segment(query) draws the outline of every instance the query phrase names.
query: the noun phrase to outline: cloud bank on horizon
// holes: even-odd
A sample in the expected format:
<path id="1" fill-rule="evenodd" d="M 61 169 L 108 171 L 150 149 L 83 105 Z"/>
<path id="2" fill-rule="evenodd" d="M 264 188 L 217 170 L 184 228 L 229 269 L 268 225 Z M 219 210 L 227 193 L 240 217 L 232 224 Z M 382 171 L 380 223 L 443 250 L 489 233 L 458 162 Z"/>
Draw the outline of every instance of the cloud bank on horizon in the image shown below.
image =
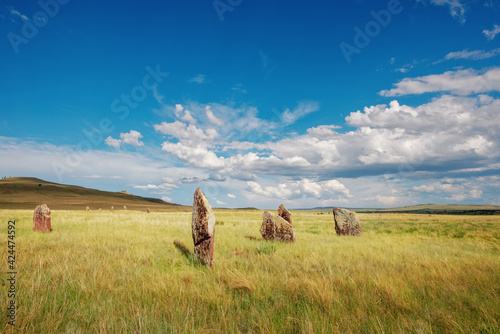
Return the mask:
<path id="1" fill-rule="evenodd" d="M 500 204 L 498 189 L 500 182 L 500 77 L 498 31 L 500 4 L 488 1 L 432 0 L 400 1 L 391 0 L 386 4 L 326 4 L 320 9 L 291 3 L 285 16 L 279 4 L 271 4 L 264 13 L 260 3 L 244 3 L 222 14 L 207 6 L 204 16 L 185 5 L 175 9 L 148 1 L 138 6 L 133 28 L 124 25 L 130 17 L 96 17 L 89 32 L 88 23 L 77 18 L 83 12 L 90 13 L 91 5 L 72 3 L 60 7 L 50 25 L 37 27 L 39 36 L 23 37 L 24 24 L 32 21 L 34 7 L 21 8 L 13 2 L 2 9 L 4 26 L 30 42 L 17 44 L 19 52 L 10 51 L 10 84 L 0 83 L 7 94 L 2 110 L 0 146 L 2 176 L 35 176 L 54 181 L 118 191 L 126 188 L 130 193 L 161 198 L 181 204 L 191 204 L 193 190 L 200 186 L 216 206 L 269 208 L 285 201 L 292 208 L 328 206 L 363 207 L 389 207 L 426 203 Z M 339 45 L 355 44 L 366 37 L 370 41 L 347 61 Z M 188 17 L 199 23 L 164 34 L 150 27 L 173 28 Z M 27 60 L 47 52 L 46 45 L 52 46 L 49 56 L 28 65 Z M 398 5 L 398 14 L 377 23 L 376 18 L 389 17 L 391 8 Z M 162 23 L 160 12 L 168 15 L 173 22 Z M 2 47 L 8 51 L 13 41 L 6 39 Z M 246 28 L 242 23 L 255 22 L 261 25 Z M 88 47 L 85 53 L 67 46 Z M 343 21 L 331 20 L 336 15 L 345 16 Z M 453 34 L 461 34 L 462 38 L 452 39 Z"/>

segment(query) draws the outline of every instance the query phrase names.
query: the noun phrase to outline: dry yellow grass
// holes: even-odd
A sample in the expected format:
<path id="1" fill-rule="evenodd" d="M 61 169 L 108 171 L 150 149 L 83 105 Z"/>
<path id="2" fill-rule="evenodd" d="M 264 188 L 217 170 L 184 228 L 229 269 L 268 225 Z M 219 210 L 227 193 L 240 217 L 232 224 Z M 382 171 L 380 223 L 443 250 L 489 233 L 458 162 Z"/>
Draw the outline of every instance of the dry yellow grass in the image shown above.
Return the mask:
<path id="1" fill-rule="evenodd" d="M 259 211 L 216 210 L 215 263 L 211 270 L 201 266 L 193 259 L 189 212 L 146 213 L 131 211 L 114 212 L 52 211 L 52 233 L 36 233 L 32 231 L 32 211 L 0 210 L 1 271 L 7 271 L 7 222 L 16 219 L 17 314 L 16 331 L 7 324 L 7 287 L 0 290 L 1 311 L 0 330 L 4 333 L 246 333 L 498 333 L 500 326 L 500 216 L 439 216 L 396 214 L 361 214 L 363 238 L 336 237 L 331 214 L 317 215 L 313 212 L 294 212 L 293 219 L 297 240 L 295 244 L 264 242 L 258 233 L 263 213 Z"/>

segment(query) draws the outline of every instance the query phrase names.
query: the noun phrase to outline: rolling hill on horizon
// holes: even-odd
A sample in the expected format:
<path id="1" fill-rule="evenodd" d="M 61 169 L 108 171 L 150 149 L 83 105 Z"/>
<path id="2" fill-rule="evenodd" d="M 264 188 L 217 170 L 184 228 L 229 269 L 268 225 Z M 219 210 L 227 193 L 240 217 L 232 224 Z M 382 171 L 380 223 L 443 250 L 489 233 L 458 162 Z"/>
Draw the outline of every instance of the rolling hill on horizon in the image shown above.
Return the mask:
<path id="1" fill-rule="evenodd" d="M 143 197 L 131 194 L 124 190 L 119 192 L 104 191 L 73 185 L 68 185 L 51 182 L 32 177 L 8 177 L 0 180 L 0 209 L 33 209 L 40 204 L 47 204 L 50 209 L 61 210 L 85 210 L 87 205 L 92 210 L 104 209 L 108 211 L 112 205 L 115 210 L 123 210 L 124 205 L 130 210 L 137 210 L 144 211 L 148 208 L 154 211 L 191 211 L 191 206 L 180 205 L 166 202 L 160 199 Z M 490 205 L 429 204 L 416 205 L 393 208 L 346 208 L 361 213 L 383 212 L 388 213 L 459 214 L 500 214 L 500 206 Z M 317 207 L 313 208 L 291 209 L 296 210 L 331 211 L 332 207 Z M 242 209 L 259 210 L 256 208 L 239 208 Z"/>
<path id="2" fill-rule="evenodd" d="M 417 205 L 407 206 L 392 208 L 345 208 L 360 213 L 406 213 L 429 214 L 500 214 L 500 206 L 492 205 L 483 205 L 461 204 L 421 204 Z M 299 209 L 302 210 L 310 210 L 324 212 L 333 210 L 329 207 L 317 207 L 310 209 Z"/>
<path id="3" fill-rule="evenodd" d="M 160 199 L 137 196 L 124 191 L 116 192 L 104 191 L 72 185 L 68 185 L 51 182 L 32 177 L 8 177 L 0 180 L 0 208 L 5 209 L 33 209 L 40 204 L 47 204 L 50 209 L 61 210 L 85 210 L 88 205 L 92 211 L 101 208 L 108 211 L 112 205 L 115 210 L 123 210 L 123 206 L 127 206 L 127 210 L 139 210 L 144 211 L 148 208 L 154 211 L 190 210 L 190 207 L 166 202 Z"/>

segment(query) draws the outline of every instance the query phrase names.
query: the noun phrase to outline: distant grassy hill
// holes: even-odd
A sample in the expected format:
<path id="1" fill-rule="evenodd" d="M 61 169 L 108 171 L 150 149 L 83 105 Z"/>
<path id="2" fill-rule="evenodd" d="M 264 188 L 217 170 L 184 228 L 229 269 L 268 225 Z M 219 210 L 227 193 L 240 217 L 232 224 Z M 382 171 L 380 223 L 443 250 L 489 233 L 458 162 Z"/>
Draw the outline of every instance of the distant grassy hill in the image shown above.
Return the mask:
<path id="1" fill-rule="evenodd" d="M 115 210 L 123 210 L 125 205 L 128 210 L 145 210 L 149 208 L 153 211 L 177 211 L 190 210 L 192 208 L 175 204 L 165 202 L 159 199 L 136 196 L 123 191 L 121 192 L 113 192 L 103 191 L 76 186 L 60 184 L 29 177 L 13 177 L 0 180 L 0 209 L 33 209 L 40 204 L 47 204 L 50 209 L 63 210 L 84 210 L 88 205 L 92 211 L 101 208 L 108 211 L 112 205 Z"/>
<path id="2" fill-rule="evenodd" d="M 405 212 L 420 213 L 418 212 L 427 213 L 451 213 L 453 214 L 458 212 L 463 213 L 482 213 L 480 214 L 487 212 L 500 214 L 500 206 L 488 205 L 467 205 L 445 204 L 422 204 L 424 205 L 407 206 L 398 208 L 390 209 L 383 209 L 377 211 L 386 212 Z"/>
<path id="3" fill-rule="evenodd" d="M 347 208 L 350 210 L 361 213 L 411 213 L 434 214 L 500 214 L 500 206 L 490 205 L 469 205 L 447 204 L 425 204 L 421 205 L 417 205 L 386 209 L 376 208 Z M 313 211 L 326 212 L 324 211 L 331 212 L 332 208 L 323 207 L 312 209 Z"/>

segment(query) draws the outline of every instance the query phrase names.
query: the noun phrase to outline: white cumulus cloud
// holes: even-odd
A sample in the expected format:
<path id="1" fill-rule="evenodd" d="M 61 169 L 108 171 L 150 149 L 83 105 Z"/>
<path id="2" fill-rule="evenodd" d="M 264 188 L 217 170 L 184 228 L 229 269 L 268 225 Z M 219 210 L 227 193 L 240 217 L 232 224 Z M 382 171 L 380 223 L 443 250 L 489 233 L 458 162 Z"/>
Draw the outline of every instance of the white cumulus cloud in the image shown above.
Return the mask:
<path id="1" fill-rule="evenodd" d="M 428 193 L 443 194 L 447 200 L 459 202 L 463 201 L 467 199 L 477 199 L 482 197 L 483 192 L 480 188 L 479 183 L 470 180 L 462 179 L 451 179 L 447 178 L 441 182 L 436 182 L 429 184 L 424 184 L 419 186 L 415 186 L 410 189 L 415 192 L 424 193 Z"/>
<path id="2" fill-rule="evenodd" d="M 370 201 L 376 200 L 375 201 L 382 204 L 387 207 L 388 206 L 394 206 L 401 200 L 397 197 L 393 196 L 385 196 L 378 194 L 378 195 L 366 198 Z"/>
<path id="3" fill-rule="evenodd" d="M 181 141 L 177 143 L 165 142 L 161 145 L 163 150 L 172 154 L 182 160 L 186 162 L 190 165 L 196 167 L 212 169 L 221 169 L 225 166 L 224 159 L 219 157 L 213 152 L 209 150 L 206 146 L 193 144 L 187 141 Z"/>
<path id="4" fill-rule="evenodd" d="M 483 30 L 483 33 L 488 40 L 493 40 L 500 32 L 500 25 L 495 24 L 493 28 L 494 29 L 488 30 L 487 29 Z"/>
<path id="5" fill-rule="evenodd" d="M 196 124 L 196 121 L 189 110 L 185 110 L 184 113 L 185 114 L 181 117 L 179 118 L 184 121 L 191 124 Z"/>
<path id="6" fill-rule="evenodd" d="M 304 102 L 300 102 L 296 108 L 292 110 L 288 109 L 285 110 L 282 115 L 282 121 L 286 124 L 293 124 L 299 119 L 310 113 L 314 112 L 319 110 L 319 103 L 312 101 L 308 101 Z"/>
<path id="7" fill-rule="evenodd" d="M 386 96 L 396 96 L 427 93 L 434 92 L 450 92 L 454 94 L 465 95 L 493 91 L 500 91 L 500 68 L 496 67 L 483 74 L 478 73 L 478 71 L 471 69 L 453 71 L 449 71 L 442 74 L 424 76 L 413 78 L 406 78 L 395 84 L 395 88 L 381 91 L 379 95 Z"/>
<path id="8" fill-rule="evenodd" d="M 206 115 L 209 122 L 215 125 L 220 126 L 224 124 L 224 122 L 220 119 L 216 117 L 213 113 L 210 108 L 210 106 L 206 106 Z"/>
<path id="9" fill-rule="evenodd" d="M 176 121 L 171 123 L 163 122 L 160 124 L 154 124 L 154 130 L 178 139 L 187 139 L 195 141 L 213 140 L 215 138 L 219 136 L 219 135 L 215 129 L 209 129 L 205 130 L 198 128 L 193 124 L 187 125 L 179 121 Z"/>
<path id="10" fill-rule="evenodd" d="M 185 110 L 183 106 L 180 104 L 176 104 L 175 107 L 174 112 L 176 117 L 185 122 L 192 124 L 196 124 L 196 121 L 189 110 Z"/>
<path id="11" fill-rule="evenodd" d="M 110 136 L 108 136 L 105 140 L 105 142 L 108 146 L 113 147 L 117 149 L 121 146 L 122 140 L 120 139 L 115 139 Z"/>
<path id="12" fill-rule="evenodd" d="M 304 197 L 313 197 L 317 199 L 331 199 L 336 197 L 343 198 L 348 198 L 352 197 L 349 191 L 343 184 L 336 180 L 321 181 L 317 182 L 307 179 L 303 179 L 298 181 L 290 181 L 274 185 L 261 186 L 259 183 L 252 181 L 247 181 L 248 190 L 254 194 L 262 196 L 266 198 L 293 199 Z"/>
<path id="13" fill-rule="evenodd" d="M 179 187 L 175 185 L 170 183 L 162 183 L 164 184 L 157 185 L 153 184 L 141 185 L 133 185 L 133 188 L 143 190 L 152 190 L 156 192 L 160 192 L 167 191 L 171 190 L 175 188 L 177 188 Z"/>
<path id="14" fill-rule="evenodd" d="M 133 130 L 132 130 L 128 133 L 120 133 L 120 138 L 122 139 L 115 139 L 110 136 L 109 136 L 105 139 L 105 143 L 109 146 L 118 149 L 122 144 L 126 144 L 134 146 L 142 146 L 145 144 L 139 140 L 143 137 L 141 133 L 137 131 Z"/>
<path id="15" fill-rule="evenodd" d="M 122 143 L 127 144 L 134 146 L 142 146 L 145 144 L 139 140 L 139 139 L 143 137 L 141 133 L 137 131 L 133 130 L 132 130 L 128 133 L 121 133 L 120 136 Z"/>
<path id="16" fill-rule="evenodd" d="M 462 23 L 465 23 L 466 19 L 465 18 L 465 14 L 466 12 L 464 3 L 460 0 L 430 0 L 430 3 L 439 6 L 445 6 L 449 7 L 450 13 L 455 19 Z M 424 1 L 422 0 L 417 0 L 420 1 Z"/>
<path id="17" fill-rule="evenodd" d="M 446 55 L 444 59 L 445 60 L 459 59 L 480 60 L 494 57 L 500 54 L 500 48 L 499 48 L 488 51 L 482 50 L 474 50 L 470 51 L 466 49 L 461 51 L 451 52 Z"/>

